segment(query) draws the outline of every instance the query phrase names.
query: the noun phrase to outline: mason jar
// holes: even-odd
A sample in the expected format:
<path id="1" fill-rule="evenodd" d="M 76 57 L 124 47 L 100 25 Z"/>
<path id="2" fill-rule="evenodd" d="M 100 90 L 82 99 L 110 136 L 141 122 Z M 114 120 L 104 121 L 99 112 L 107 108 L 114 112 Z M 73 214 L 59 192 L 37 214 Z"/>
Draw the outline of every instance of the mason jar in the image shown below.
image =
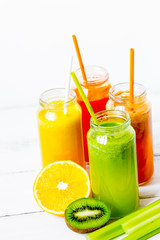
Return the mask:
<path id="1" fill-rule="evenodd" d="M 85 66 L 85 70 L 87 78 L 87 81 L 84 80 L 81 73 L 81 70 L 79 69 L 75 71 L 77 77 L 95 113 L 104 110 L 107 102 L 109 98 L 109 90 L 111 86 L 109 79 L 109 75 L 108 71 L 104 68 L 99 66 Z M 73 89 L 76 93 L 78 102 L 81 107 L 82 111 L 82 115 L 83 135 L 84 144 L 85 158 L 86 162 L 88 162 L 88 154 L 87 137 L 87 133 L 90 127 L 90 115 L 83 100 L 82 99 L 78 90 L 74 84 Z"/>
<path id="2" fill-rule="evenodd" d="M 65 89 L 51 89 L 41 94 L 39 102 L 38 119 L 39 134 L 41 150 L 42 158 L 42 163 L 43 167 L 53 162 L 61 160 L 70 160 L 75 162 L 85 168 L 84 149 L 83 145 L 82 126 L 82 116 L 81 109 L 76 99 L 76 95 L 74 91 L 70 90 L 69 97 L 69 101 L 65 103 Z"/>
<path id="3" fill-rule="evenodd" d="M 103 111 L 96 114 L 96 116 L 99 122 L 99 125 L 96 125 L 91 119 L 91 127 L 87 135 L 89 154 L 89 161 L 92 192 L 94 198 L 102 200 L 107 203 L 111 210 L 111 218 L 119 218 L 129 214 L 137 209 L 139 204 L 138 184 L 137 171 L 136 147 L 135 142 L 135 133 L 134 129 L 130 126 L 130 118 L 128 114 L 122 111 L 112 110 L 107 111 Z"/>
<path id="4" fill-rule="evenodd" d="M 138 179 L 140 185 L 144 184 L 149 181 L 153 174 L 154 169 L 153 152 L 152 129 L 151 105 L 147 98 L 147 94 L 145 89 L 143 85 L 136 83 L 134 85 L 134 99 L 133 103 L 130 102 L 129 93 L 129 83 L 121 83 L 114 86 L 110 89 L 110 99 L 107 104 L 106 109 L 114 109 L 126 111 L 129 115 L 131 119 L 131 124 L 135 130 L 136 134 L 137 159 L 138 167 Z"/>

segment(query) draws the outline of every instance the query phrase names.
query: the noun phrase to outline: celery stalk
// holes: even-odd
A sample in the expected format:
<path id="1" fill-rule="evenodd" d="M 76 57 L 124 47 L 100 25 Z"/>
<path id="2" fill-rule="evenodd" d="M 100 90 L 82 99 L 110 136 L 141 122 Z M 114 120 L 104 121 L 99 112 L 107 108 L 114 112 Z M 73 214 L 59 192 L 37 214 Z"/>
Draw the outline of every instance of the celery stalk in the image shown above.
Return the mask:
<path id="1" fill-rule="evenodd" d="M 148 234 L 159 228 L 160 224 L 160 217 L 159 215 L 157 219 L 155 215 L 155 218 L 151 220 L 151 222 L 150 223 L 145 225 L 140 225 L 142 226 L 138 228 L 128 236 L 122 239 L 126 240 L 141 239 L 141 237 L 143 237 Z"/>
<path id="2" fill-rule="evenodd" d="M 160 211 L 160 200 L 157 200 L 151 204 L 133 213 L 102 228 L 98 230 L 87 235 L 86 238 L 88 240 L 101 240 L 105 239 L 105 240 L 113 238 L 118 236 L 117 234 L 122 235 L 120 234 L 126 233 L 126 230 L 129 234 L 131 232 L 131 234 L 138 231 L 138 229 L 142 227 L 143 228 L 145 229 L 142 236 L 150 232 L 146 231 L 147 226 L 153 221 L 152 228 L 150 231 L 152 231 L 157 228 L 155 227 L 154 229 L 154 223 L 157 221 L 158 217 L 157 212 L 159 215 Z M 141 224 L 141 222 L 145 222 L 145 224 Z M 148 221 L 146 221 L 144 220 L 148 219 Z M 155 218 L 152 217 L 155 215 Z M 138 224 L 139 226 L 136 225 Z M 114 236 L 113 234 L 114 232 Z"/>
<path id="3" fill-rule="evenodd" d="M 125 231 L 128 235 L 133 232 L 134 232 L 138 229 L 144 227 L 148 224 L 150 224 L 150 222 L 154 222 L 158 217 L 160 220 L 160 205 L 158 209 L 157 207 L 158 206 L 155 206 L 153 207 L 147 211 L 146 211 L 142 214 L 136 216 L 132 219 L 131 219 L 128 221 L 123 223 L 122 226 L 124 230 L 124 233 Z"/>
<path id="4" fill-rule="evenodd" d="M 119 236 L 120 235 L 124 234 L 124 231 L 122 227 L 120 226 L 118 226 L 113 229 L 108 230 L 107 234 L 106 236 L 106 232 L 102 233 L 99 238 L 99 234 L 97 237 L 96 234 L 97 231 L 93 232 L 94 234 L 93 236 L 89 236 L 93 233 L 87 235 L 86 238 L 88 240 L 99 240 L 97 239 L 103 240 L 107 240 L 112 239 Z"/>
<path id="5" fill-rule="evenodd" d="M 138 239 L 141 240 L 146 240 L 155 235 L 159 233 L 160 233 L 160 228 L 158 228 L 153 231 Z"/>

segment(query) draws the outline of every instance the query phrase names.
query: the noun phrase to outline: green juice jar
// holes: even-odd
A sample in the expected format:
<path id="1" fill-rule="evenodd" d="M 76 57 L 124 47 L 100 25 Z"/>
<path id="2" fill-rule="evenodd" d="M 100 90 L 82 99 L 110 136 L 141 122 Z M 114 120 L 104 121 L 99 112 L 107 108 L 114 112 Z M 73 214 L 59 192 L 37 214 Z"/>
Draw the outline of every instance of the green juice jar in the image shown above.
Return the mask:
<path id="1" fill-rule="evenodd" d="M 104 201 L 110 206 L 112 218 L 119 218 L 124 216 L 134 211 L 138 208 L 139 204 L 138 184 L 137 169 L 136 149 L 135 140 L 135 133 L 134 129 L 130 126 L 130 119 L 129 115 L 125 112 L 116 110 L 108 110 L 97 113 L 96 116 L 99 122 L 99 125 L 95 125 L 91 118 L 91 127 L 88 133 L 87 137 L 89 153 L 89 160 L 91 181 L 92 191 L 93 197 Z"/>

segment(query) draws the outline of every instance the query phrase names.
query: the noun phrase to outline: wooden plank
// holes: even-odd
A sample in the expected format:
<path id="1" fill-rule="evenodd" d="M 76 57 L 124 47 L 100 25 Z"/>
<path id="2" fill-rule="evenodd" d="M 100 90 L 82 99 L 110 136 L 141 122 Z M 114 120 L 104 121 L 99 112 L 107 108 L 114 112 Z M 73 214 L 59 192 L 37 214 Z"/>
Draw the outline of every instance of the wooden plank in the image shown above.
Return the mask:
<path id="1" fill-rule="evenodd" d="M 153 144 L 154 156 L 160 156 L 160 136 L 159 138 L 160 134 L 160 121 L 158 120 L 154 122 L 153 123 Z"/>
<path id="2" fill-rule="evenodd" d="M 151 179 L 147 184 L 140 187 L 139 188 L 139 192 L 140 198 L 144 198 L 160 196 L 160 173 L 159 175 L 160 171 L 160 157 L 155 157 L 154 166 L 154 173 Z"/>
<path id="3" fill-rule="evenodd" d="M 25 215 L 27 214 L 17 216 L 7 217 L 0 218 L 0 239 L 7 240 L 11 239 L 20 240 L 29 240 L 27 239 L 34 240 L 42 240 L 47 239 L 64 240 L 84 240 L 85 238 L 83 234 L 81 235 L 73 232 L 67 227 L 65 223 L 64 218 L 45 213 L 43 212 L 44 213 L 29 214 Z"/>
<path id="4" fill-rule="evenodd" d="M 85 240 L 85 235 L 87 234 L 78 234 L 73 232 L 69 229 L 68 228 L 65 223 L 64 218 L 56 216 L 43 212 L 39 213 L 21 214 L 8 217 L 0 217 L 0 239 L 6 240 L 11 239 L 22 240 L 20 239 L 26 240 L 31 239 L 36 240 L 36 239 L 40 240 L 49 239 L 64 240 L 62 239 L 69 240 L 75 239 L 78 240 Z M 157 199 L 155 198 L 149 199 L 142 199 L 141 202 L 141 207 L 145 206 L 150 203 Z M 156 237 L 160 237 L 160 234 L 155 237 L 151 239 L 159 239 Z M 122 239 L 122 237 L 118 238 L 115 239 L 119 240 L 117 239 Z"/>
<path id="5" fill-rule="evenodd" d="M 24 145 L 23 147 L 16 150 L 11 150 L 7 152 L 7 151 L 2 153 L 1 151 L 0 155 L 1 163 L 3 162 L 3 164 L 1 164 L 0 173 L 0 174 L 7 173 L 26 171 L 32 171 L 36 169 L 40 169 L 41 167 L 41 163 L 40 150 L 37 142 L 31 142 L 30 140 L 30 142 Z M 12 146 L 14 145 L 12 144 L 11 144 Z"/>
<path id="6" fill-rule="evenodd" d="M 1 112 L 0 139 L 0 157 L 2 164 L 1 163 L 0 173 L 21 171 L 37 169 L 41 167 L 40 149 L 38 139 L 37 116 L 37 110 L 35 106 L 31 107 L 27 107 L 13 108 L 0 111 Z"/>
<path id="7" fill-rule="evenodd" d="M 12 215 L 17 214 L 32 212 L 36 212 L 41 211 L 33 197 L 33 183 L 35 178 L 37 174 L 37 172 L 21 172 L 23 173 L 8 174 L 4 174 L 0 176 L 0 190 L 1 194 L 0 201 L 0 216 Z"/>

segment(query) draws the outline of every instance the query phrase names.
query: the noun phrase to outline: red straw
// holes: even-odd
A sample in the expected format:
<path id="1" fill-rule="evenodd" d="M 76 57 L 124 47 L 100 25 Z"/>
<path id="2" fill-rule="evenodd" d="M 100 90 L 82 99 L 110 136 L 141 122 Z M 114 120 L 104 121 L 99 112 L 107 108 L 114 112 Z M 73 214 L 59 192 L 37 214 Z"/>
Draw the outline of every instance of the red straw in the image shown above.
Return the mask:
<path id="1" fill-rule="evenodd" d="M 87 82 L 87 79 L 84 67 L 82 60 L 81 54 L 79 48 L 77 40 L 76 35 L 72 35 L 73 40 L 77 55 L 80 67 L 83 79 L 84 80 Z"/>

